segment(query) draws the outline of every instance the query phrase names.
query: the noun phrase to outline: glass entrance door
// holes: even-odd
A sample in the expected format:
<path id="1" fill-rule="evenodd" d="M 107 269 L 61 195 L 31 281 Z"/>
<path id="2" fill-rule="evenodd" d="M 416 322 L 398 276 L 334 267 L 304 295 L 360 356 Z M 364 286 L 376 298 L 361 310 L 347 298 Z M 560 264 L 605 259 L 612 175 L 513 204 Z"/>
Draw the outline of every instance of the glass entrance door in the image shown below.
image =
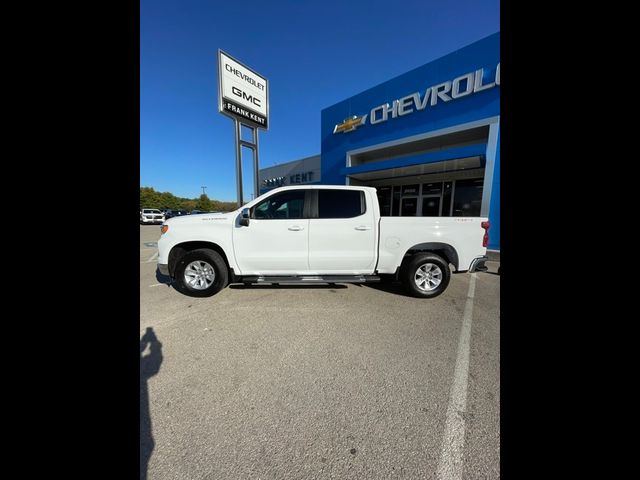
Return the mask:
<path id="1" fill-rule="evenodd" d="M 422 196 L 422 205 L 421 216 L 433 216 L 435 217 L 440 216 L 441 199 L 441 195 L 435 195 L 431 196 Z"/>
<path id="2" fill-rule="evenodd" d="M 418 201 L 418 197 L 405 197 L 407 198 L 402 198 L 401 202 L 400 215 L 403 216 L 417 216 Z"/>
<path id="3" fill-rule="evenodd" d="M 380 203 L 381 212 L 383 216 L 424 216 L 428 217 L 451 216 L 480 216 L 483 186 L 483 178 L 448 180 L 419 184 L 399 185 L 378 187 L 378 195 Z"/>

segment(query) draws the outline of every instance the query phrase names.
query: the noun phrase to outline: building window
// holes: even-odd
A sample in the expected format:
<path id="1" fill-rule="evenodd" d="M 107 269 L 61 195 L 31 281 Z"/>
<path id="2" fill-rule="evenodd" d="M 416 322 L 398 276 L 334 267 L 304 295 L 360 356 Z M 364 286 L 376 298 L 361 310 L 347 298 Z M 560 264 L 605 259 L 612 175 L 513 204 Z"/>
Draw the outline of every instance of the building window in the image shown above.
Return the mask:
<path id="1" fill-rule="evenodd" d="M 378 187 L 376 188 L 379 203 L 381 216 L 390 216 L 391 214 L 392 187 Z"/>
<path id="2" fill-rule="evenodd" d="M 442 201 L 442 216 L 448 217 L 451 216 L 451 203 L 453 182 L 451 181 L 444 182 Z"/>
<path id="3" fill-rule="evenodd" d="M 440 216 L 440 210 L 441 196 L 422 196 L 422 216 L 436 217 Z"/>
<path id="4" fill-rule="evenodd" d="M 393 186 L 393 193 L 392 212 L 392 216 L 399 216 L 400 207 L 401 191 L 401 187 L 399 186 Z"/>
<path id="5" fill-rule="evenodd" d="M 436 182 L 432 183 L 427 183 L 423 184 L 422 189 L 422 195 L 440 195 L 442 191 L 442 182 Z"/>
<path id="6" fill-rule="evenodd" d="M 407 196 L 411 195 L 411 196 L 420 194 L 419 193 L 420 184 L 413 184 L 411 185 L 406 185 L 402 186 L 402 194 L 403 196 Z"/>
<path id="7" fill-rule="evenodd" d="M 405 197 L 407 198 L 402 198 L 401 203 L 402 203 L 401 208 L 401 216 L 417 216 L 418 197 Z"/>
<path id="8" fill-rule="evenodd" d="M 455 183 L 455 188 L 453 204 L 453 217 L 476 217 L 480 216 L 482 198 L 483 184 L 483 179 L 470 179 L 466 180 L 457 180 Z"/>

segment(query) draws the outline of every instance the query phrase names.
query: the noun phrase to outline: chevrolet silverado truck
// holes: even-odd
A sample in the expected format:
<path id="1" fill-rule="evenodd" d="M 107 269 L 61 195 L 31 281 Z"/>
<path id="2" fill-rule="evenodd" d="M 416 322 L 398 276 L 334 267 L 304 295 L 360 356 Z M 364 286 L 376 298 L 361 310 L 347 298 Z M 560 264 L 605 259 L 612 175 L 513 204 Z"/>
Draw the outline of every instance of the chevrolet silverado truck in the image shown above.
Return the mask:
<path id="1" fill-rule="evenodd" d="M 275 188 L 233 212 L 172 217 L 162 225 L 158 249 L 158 268 L 160 273 L 172 277 L 177 290 L 189 296 L 204 297 L 214 295 L 230 283 L 362 283 L 393 279 L 400 280 L 409 294 L 416 297 L 432 298 L 442 293 L 447 288 L 452 273 L 486 271 L 489 222 L 485 217 L 381 217 L 376 188 L 358 186 L 312 185 Z"/>

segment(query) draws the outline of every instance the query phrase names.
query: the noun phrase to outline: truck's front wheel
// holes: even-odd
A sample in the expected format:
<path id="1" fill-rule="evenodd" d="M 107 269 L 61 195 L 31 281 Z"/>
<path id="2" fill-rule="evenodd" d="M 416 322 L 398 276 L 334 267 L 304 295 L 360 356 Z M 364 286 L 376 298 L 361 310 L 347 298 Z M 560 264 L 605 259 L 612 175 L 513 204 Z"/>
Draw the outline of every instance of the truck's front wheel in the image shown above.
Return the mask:
<path id="1" fill-rule="evenodd" d="M 187 295 L 195 297 L 206 297 L 211 296 L 223 289 L 228 284 L 228 272 L 226 264 L 220 254 L 213 250 L 209 249 L 197 249 L 185 253 L 178 261 L 175 270 L 175 281 L 176 289 Z"/>
<path id="2" fill-rule="evenodd" d="M 444 292 L 447 287 L 450 280 L 451 274 L 448 264 L 442 257 L 432 253 L 419 253 L 406 259 L 402 267 L 400 276 L 403 284 L 408 293 L 415 297 L 426 298 L 432 298 L 437 296 Z"/>

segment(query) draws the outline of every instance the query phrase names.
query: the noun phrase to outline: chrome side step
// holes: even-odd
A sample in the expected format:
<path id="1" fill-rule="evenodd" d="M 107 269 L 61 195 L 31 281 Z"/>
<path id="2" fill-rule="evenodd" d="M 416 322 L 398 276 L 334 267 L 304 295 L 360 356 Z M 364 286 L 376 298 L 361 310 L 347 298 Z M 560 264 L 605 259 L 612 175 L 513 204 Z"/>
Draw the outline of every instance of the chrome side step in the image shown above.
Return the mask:
<path id="1" fill-rule="evenodd" d="M 296 284 L 331 283 L 360 283 L 379 282 L 381 277 L 374 275 L 303 275 L 299 276 L 246 276 L 241 278 L 238 282 L 247 283 L 269 283 L 288 284 L 292 283 Z"/>

